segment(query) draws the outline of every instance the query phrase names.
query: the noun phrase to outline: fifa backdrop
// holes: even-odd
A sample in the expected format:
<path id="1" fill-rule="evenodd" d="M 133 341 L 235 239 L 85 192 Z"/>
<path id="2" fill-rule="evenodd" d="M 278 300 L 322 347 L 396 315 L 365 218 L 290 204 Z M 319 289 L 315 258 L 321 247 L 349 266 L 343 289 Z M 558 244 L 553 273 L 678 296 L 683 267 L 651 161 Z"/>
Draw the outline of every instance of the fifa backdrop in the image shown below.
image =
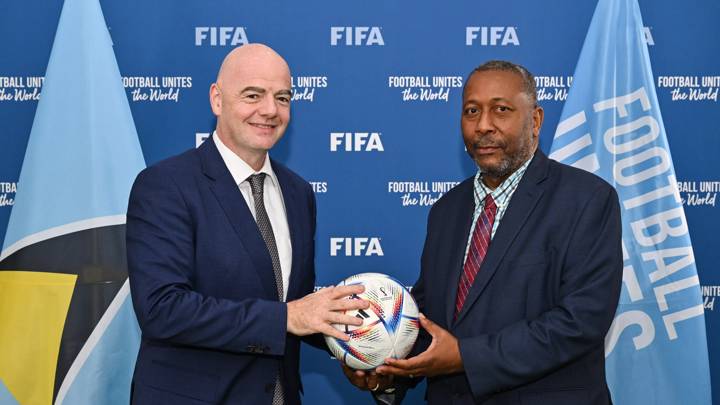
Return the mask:
<path id="1" fill-rule="evenodd" d="M 215 123 L 208 101 L 208 89 L 224 56 L 234 47 L 257 41 L 270 45 L 287 59 L 292 71 L 293 94 L 291 123 L 284 137 L 270 154 L 311 182 L 317 198 L 316 268 L 318 286 L 332 285 L 357 272 L 384 272 L 411 286 L 417 279 L 428 211 L 438 198 L 477 170 L 465 151 L 459 128 L 462 90 L 468 72 L 489 59 L 504 59 L 522 64 L 535 74 L 539 103 L 546 111 L 539 147 L 548 154 L 595 8 L 595 2 L 518 0 L 506 2 L 456 1 L 282 1 L 268 2 L 212 1 L 104 1 L 100 3 L 145 161 L 149 165 L 198 145 L 212 133 Z M 676 172 L 676 180 L 685 211 L 703 296 L 715 402 L 720 401 L 720 313 L 713 312 L 716 296 L 720 296 L 720 253 L 716 232 L 720 231 L 720 141 L 718 91 L 720 87 L 720 4 L 715 1 L 640 0 L 644 34 L 654 75 L 654 83 Z M 5 234 L 17 190 L 23 190 L 19 178 L 64 1 L 4 0 L 0 8 L 0 237 Z M 369 394 L 357 391 L 346 381 L 337 362 L 321 351 L 305 346 L 301 363 L 306 403 L 371 404 Z M 662 322 L 655 325 L 655 340 L 670 340 Z M 421 403 L 424 386 L 409 395 L 407 403 Z M 619 338 L 628 341 L 641 332 L 629 327 Z M 674 330 L 682 338 L 683 321 Z M 49 199 L 47 205 L 63 203 Z M 77 180 L 68 175 L 67 184 Z"/>

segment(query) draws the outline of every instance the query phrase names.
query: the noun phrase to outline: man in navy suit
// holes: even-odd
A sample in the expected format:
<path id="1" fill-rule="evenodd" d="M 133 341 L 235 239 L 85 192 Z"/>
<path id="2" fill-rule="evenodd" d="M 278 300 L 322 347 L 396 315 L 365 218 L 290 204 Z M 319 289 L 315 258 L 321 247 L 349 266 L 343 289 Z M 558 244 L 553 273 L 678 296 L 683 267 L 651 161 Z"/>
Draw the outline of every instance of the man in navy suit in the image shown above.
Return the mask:
<path id="1" fill-rule="evenodd" d="M 345 298 L 363 291 L 361 286 L 327 288 L 314 293 L 315 198 L 309 183 L 268 156 L 268 152 L 284 133 L 290 119 L 291 83 L 289 68 L 284 60 L 268 46 L 253 44 L 234 49 L 224 60 L 215 83 L 210 87 L 210 103 L 218 122 L 214 134 L 202 146 L 156 164 L 140 173 L 132 189 L 127 216 L 127 247 L 130 282 L 134 307 L 143 335 L 133 379 L 133 404 L 299 404 L 302 388 L 299 373 L 300 336 L 323 333 L 347 340 L 331 323 L 359 325 L 362 321 L 338 312 L 347 309 L 367 308 L 367 302 Z"/>
<path id="2" fill-rule="evenodd" d="M 430 404 L 610 404 L 611 400 L 605 378 L 603 343 L 618 304 L 622 274 L 621 224 L 618 198 L 612 186 L 590 173 L 549 160 L 537 147 L 544 112 L 537 104 L 534 78 L 525 68 L 509 62 L 491 61 L 473 70 L 464 87 L 461 126 L 466 149 L 478 166 L 478 173 L 460 184 L 436 202 L 430 211 L 420 276 L 412 292 L 425 316 L 420 318 L 423 332 L 410 358 L 403 360 L 390 359 L 372 375 L 345 371 L 353 384 L 375 391 L 376 400 L 387 401 L 402 399 L 404 387 L 418 383 L 418 377 L 427 377 L 427 399 Z"/>

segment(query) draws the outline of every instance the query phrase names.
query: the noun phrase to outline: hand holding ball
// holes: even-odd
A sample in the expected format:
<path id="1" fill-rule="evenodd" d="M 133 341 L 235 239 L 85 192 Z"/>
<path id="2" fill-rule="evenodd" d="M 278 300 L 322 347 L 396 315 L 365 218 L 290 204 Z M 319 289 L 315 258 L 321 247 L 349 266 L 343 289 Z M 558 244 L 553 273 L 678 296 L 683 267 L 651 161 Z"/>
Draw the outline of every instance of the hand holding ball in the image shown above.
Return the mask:
<path id="1" fill-rule="evenodd" d="M 350 298 L 367 300 L 371 306 L 367 309 L 346 311 L 345 314 L 358 317 L 363 320 L 362 326 L 332 325 L 337 329 L 347 334 L 351 338 L 347 342 L 326 335 L 325 339 L 332 353 L 345 364 L 354 369 L 361 370 L 370 370 L 384 363 L 385 358 L 405 358 L 413 347 L 419 331 L 418 308 L 412 296 L 398 281 L 386 275 L 378 273 L 364 273 L 348 277 L 338 285 L 362 284 L 365 288 L 364 292 Z"/>

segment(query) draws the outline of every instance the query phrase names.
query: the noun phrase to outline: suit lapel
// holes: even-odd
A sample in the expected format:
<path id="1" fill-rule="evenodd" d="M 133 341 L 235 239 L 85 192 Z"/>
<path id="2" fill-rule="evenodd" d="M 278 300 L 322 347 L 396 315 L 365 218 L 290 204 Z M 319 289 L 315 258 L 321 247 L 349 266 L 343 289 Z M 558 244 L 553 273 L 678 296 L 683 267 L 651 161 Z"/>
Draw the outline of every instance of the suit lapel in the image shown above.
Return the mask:
<path id="1" fill-rule="evenodd" d="M 301 267 L 301 250 L 303 245 L 301 239 L 299 216 L 299 205 L 297 201 L 298 197 L 296 191 L 291 182 L 286 169 L 276 164 L 271 160 L 272 165 L 280 186 L 285 207 L 291 242 L 292 258 L 292 262 L 289 283 L 287 287 L 287 301 L 296 297 L 298 293 L 297 289 L 300 284 L 299 282 Z"/>
<path id="2" fill-rule="evenodd" d="M 235 183 L 211 137 L 199 147 L 198 151 L 201 159 L 203 172 L 210 180 L 210 188 L 223 210 L 255 267 L 257 273 L 267 297 L 277 298 L 277 293 L 271 259 L 269 253 L 255 221 L 238 187 Z"/>
<path id="3" fill-rule="evenodd" d="M 547 176 L 548 160 L 538 148 L 534 158 L 520 182 L 500 223 L 479 271 L 469 292 L 463 307 L 457 318 L 456 323 L 460 323 L 472 306 L 482 293 L 497 270 L 508 249 L 520 231 L 541 198 L 544 191 L 540 184 Z"/>
<path id="4" fill-rule="evenodd" d="M 449 264 L 445 281 L 447 283 L 446 290 L 446 313 L 447 325 L 451 325 L 454 316 L 456 295 L 461 272 L 463 271 L 463 262 L 468 238 L 472 223 L 474 209 L 473 188 L 474 177 L 457 187 L 463 187 L 458 197 L 459 201 L 447 226 L 449 230 L 448 235 L 450 239 L 445 246 L 449 247 L 448 257 L 450 257 Z"/>

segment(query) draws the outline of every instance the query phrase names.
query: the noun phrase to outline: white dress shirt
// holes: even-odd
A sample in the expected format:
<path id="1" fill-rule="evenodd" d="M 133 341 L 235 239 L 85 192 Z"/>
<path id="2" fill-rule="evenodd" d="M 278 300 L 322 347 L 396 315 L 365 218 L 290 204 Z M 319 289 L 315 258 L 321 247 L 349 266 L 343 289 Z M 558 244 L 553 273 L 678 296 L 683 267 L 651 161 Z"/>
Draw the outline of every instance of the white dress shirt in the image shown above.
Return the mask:
<path id="1" fill-rule="evenodd" d="M 212 137 L 215 144 L 240 191 L 252 215 L 256 219 L 255 205 L 248 177 L 258 173 L 265 173 L 263 198 L 265 207 L 272 227 L 278 252 L 283 282 L 283 301 L 286 301 L 292 263 L 292 249 L 286 211 L 279 182 L 271 166 L 269 157 L 266 153 L 263 167 L 257 172 L 233 152 L 219 139 L 218 135 L 214 132 Z"/>

